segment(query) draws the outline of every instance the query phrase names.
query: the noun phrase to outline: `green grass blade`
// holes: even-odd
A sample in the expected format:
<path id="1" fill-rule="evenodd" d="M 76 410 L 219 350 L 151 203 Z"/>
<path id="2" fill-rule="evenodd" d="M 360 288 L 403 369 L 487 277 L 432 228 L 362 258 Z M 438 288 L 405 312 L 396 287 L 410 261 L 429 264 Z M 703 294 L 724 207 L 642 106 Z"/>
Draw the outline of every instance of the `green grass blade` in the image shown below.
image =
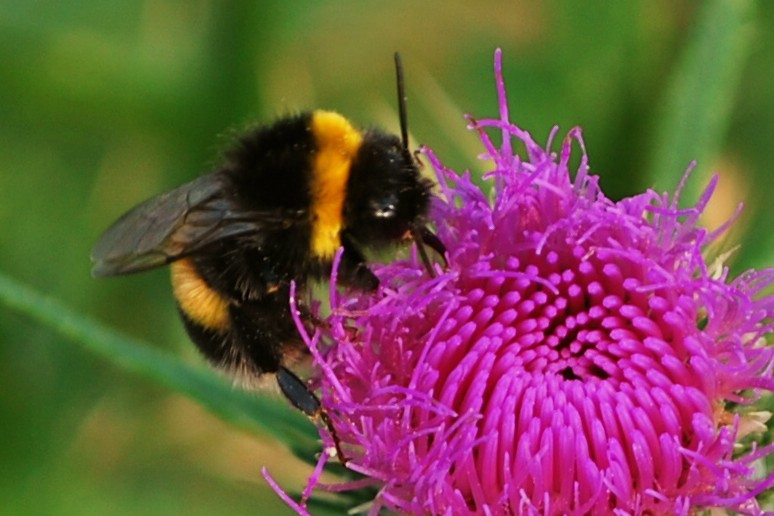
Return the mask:
<path id="1" fill-rule="evenodd" d="M 656 123 L 651 162 L 647 171 L 649 184 L 659 189 L 673 190 L 679 180 L 681 174 L 692 160 L 697 160 L 701 167 L 710 167 L 721 145 L 729 124 L 731 110 L 748 51 L 756 3 L 751 0 L 710 0 L 701 4 L 697 23 L 677 64 Z M 684 199 L 694 199 L 702 187 L 703 181 L 690 181 Z"/>
<path id="2" fill-rule="evenodd" d="M 256 433 L 268 433 L 298 453 L 308 454 L 308 459 L 319 449 L 312 424 L 302 415 L 278 401 L 234 389 L 226 380 L 203 368 L 199 369 L 188 365 L 135 339 L 130 338 L 70 309 L 61 302 L 43 294 L 0 273 L 0 303 L 34 320 L 88 350 L 105 358 L 125 370 L 141 374 L 191 398 L 233 426 Z"/>

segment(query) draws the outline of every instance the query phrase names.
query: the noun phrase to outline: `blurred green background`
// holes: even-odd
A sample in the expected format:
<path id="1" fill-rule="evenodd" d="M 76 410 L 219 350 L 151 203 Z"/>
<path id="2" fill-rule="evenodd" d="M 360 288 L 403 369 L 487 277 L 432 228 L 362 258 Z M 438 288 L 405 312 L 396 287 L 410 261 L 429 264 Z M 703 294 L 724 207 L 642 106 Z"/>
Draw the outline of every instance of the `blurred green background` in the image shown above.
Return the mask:
<path id="1" fill-rule="evenodd" d="M 715 79 L 711 65 L 693 68 L 691 94 L 697 98 L 720 82 L 727 92 L 704 108 L 721 119 L 697 149 L 677 138 L 668 146 L 679 166 L 658 169 L 670 127 L 681 127 L 682 134 L 702 135 L 704 123 L 670 105 L 692 39 L 702 21 L 701 2 L 658 0 L 620 2 L 594 1 L 329 1 L 177 1 L 73 2 L 5 0 L 0 7 L 0 270 L 114 327 L 196 365 L 201 363 L 178 323 L 164 270 L 101 282 L 90 279 L 89 249 L 102 229 L 133 204 L 192 178 L 211 167 L 230 130 L 310 106 L 337 109 L 357 122 L 397 130 L 392 52 L 401 51 L 407 76 L 410 127 L 414 141 L 431 146 L 452 168 L 478 170 L 476 137 L 466 131 L 462 113 L 495 117 L 497 108 L 492 69 L 493 49 L 501 46 L 512 118 L 543 143 L 552 125 L 583 127 L 592 167 L 610 197 L 618 198 L 654 184 L 660 190 L 673 190 L 690 159 L 701 158 L 694 185 L 716 170 L 722 173 L 720 190 L 707 222 L 716 227 L 743 199 L 747 207 L 732 236 L 745 244 L 734 256 L 733 270 L 771 264 L 773 208 L 768 196 L 774 184 L 770 154 L 774 131 L 774 3 L 730 2 L 743 8 L 728 39 L 714 37 L 712 22 L 703 29 L 710 39 L 739 46 L 718 67 L 726 83 Z M 310 470 L 277 442 L 235 430 L 189 400 L 116 367 L 20 315 L 0 310 L 0 512 L 11 514 L 283 514 L 289 512 L 267 488 L 259 469 L 265 464 L 285 487 L 302 487 Z"/>

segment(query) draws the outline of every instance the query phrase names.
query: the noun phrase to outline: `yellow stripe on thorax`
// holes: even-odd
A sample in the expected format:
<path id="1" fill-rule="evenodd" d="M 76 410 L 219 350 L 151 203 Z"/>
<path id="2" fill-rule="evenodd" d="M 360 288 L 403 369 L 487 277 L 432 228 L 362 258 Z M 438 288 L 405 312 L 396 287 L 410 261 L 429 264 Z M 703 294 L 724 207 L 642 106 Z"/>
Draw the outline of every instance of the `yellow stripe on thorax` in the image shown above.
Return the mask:
<path id="1" fill-rule="evenodd" d="M 173 291 L 182 311 L 195 323 L 207 329 L 218 331 L 225 331 L 230 324 L 227 299 L 209 287 L 197 272 L 193 263 L 187 258 L 171 263 L 171 274 Z"/>
<path id="2" fill-rule="evenodd" d="M 315 111 L 312 116 L 311 129 L 317 148 L 313 163 L 311 185 L 311 204 L 312 228 L 311 251 L 317 257 L 323 259 L 332 259 L 336 251 L 341 246 L 340 233 L 343 223 L 343 212 L 347 182 L 352 162 L 362 142 L 363 136 L 345 118 L 337 113 L 325 111 Z"/>

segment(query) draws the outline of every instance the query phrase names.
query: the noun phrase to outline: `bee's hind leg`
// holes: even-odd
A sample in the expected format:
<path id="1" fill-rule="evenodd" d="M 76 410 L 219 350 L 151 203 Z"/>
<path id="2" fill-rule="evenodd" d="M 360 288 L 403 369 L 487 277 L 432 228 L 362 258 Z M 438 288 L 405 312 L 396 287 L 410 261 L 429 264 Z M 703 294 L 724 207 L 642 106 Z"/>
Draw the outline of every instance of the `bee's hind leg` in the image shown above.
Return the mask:
<path id="1" fill-rule="evenodd" d="M 345 465 L 347 460 L 343 454 L 338 436 L 327 413 L 324 411 L 318 398 L 298 376 L 288 369 L 284 367 L 280 367 L 276 374 L 277 382 L 282 393 L 290 402 L 293 406 L 302 412 L 314 422 L 321 421 L 329 431 L 334 442 L 335 449 L 340 462 Z"/>
<path id="2" fill-rule="evenodd" d="M 305 383 L 292 372 L 285 367 L 281 367 L 276 374 L 278 384 L 283 394 L 291 403 L 296 408 L 313 420 L 319 418 L 322 408 L 319 399 L 310 391 Z"/>

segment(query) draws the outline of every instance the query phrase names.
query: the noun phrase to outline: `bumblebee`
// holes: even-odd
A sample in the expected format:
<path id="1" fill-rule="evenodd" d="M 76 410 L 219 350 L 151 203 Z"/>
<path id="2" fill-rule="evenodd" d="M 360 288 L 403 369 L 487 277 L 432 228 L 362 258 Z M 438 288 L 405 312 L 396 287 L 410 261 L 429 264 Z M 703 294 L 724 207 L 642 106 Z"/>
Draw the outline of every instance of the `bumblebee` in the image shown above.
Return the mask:
<path id="1" fill-rule="evenodd" d="M 134 273 L 170 264 L 172 288 L 186 332 L 211 364 L 249 382 L 274 374 L 280 389 L 293 405 L 314 419 L 322 415 L 318 399 L 290 369 L 308 354 L 295 326 L 289 304 L 291 281 L 301 293 L 311 282 L 328 279 L 336 252 L 343 247 L 337 279 L 341 284 L 366 291 L 376 291 L 379 281 L 366 264 L 363 249 L 383 247 L 411 235 L 417 242 L 424 264 L 432 271 L 421 240 L 443 255 L 443 246 L 425 226 L 431 183 L 420 176 L 417 163 L 409 151 L 402 69 L 395 54 L 402 138 L 376 130 L 360 130 L 337 112 L 317 110 L 283 118 L 268 126 L 256 128 L 244 134 L 226 154 L 220 168 L 138 205 L 119 218 L 100 238 L 92 251 L 94 277 Z M 306 320 L 310 319 L 307 309 L 298 306 Z"/>

